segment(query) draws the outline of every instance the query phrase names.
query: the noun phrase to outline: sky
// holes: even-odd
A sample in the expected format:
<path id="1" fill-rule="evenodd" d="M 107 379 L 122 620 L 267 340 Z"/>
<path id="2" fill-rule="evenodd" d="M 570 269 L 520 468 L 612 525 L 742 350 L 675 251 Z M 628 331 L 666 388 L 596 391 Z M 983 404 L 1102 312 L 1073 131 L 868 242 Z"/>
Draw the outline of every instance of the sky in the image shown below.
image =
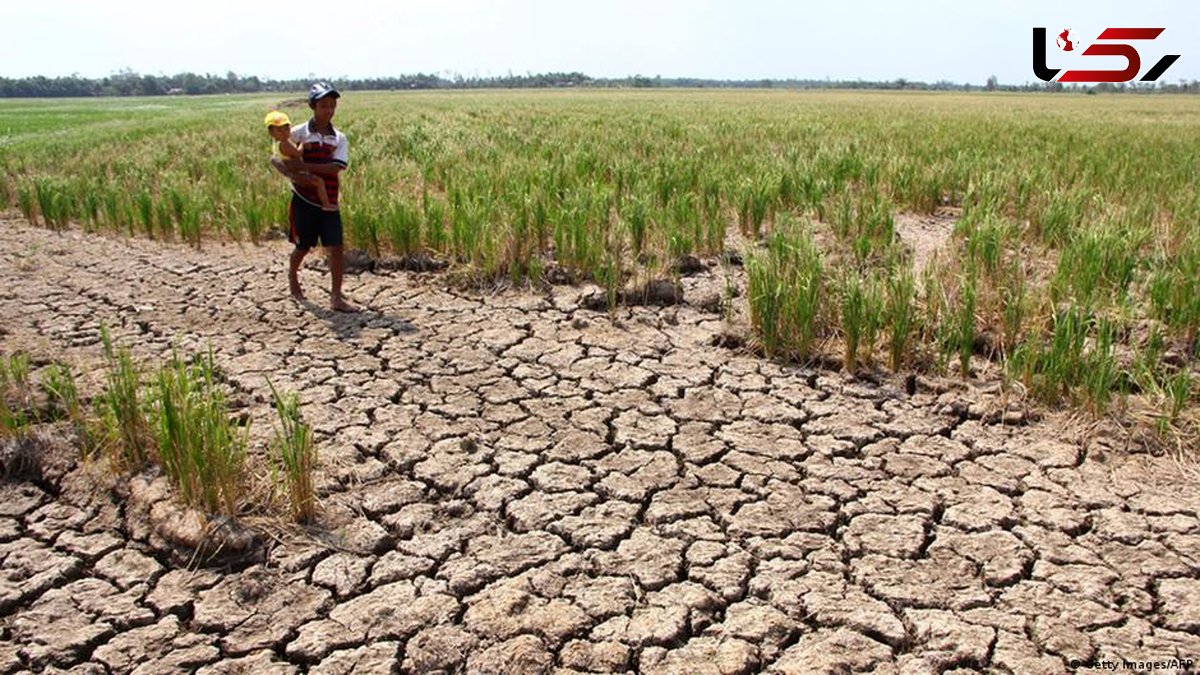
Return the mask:
<path id="1" fill-rule="evenodd" d="M 655 76 L 727 79 L 944 80 L 982 84 L 991 74 L 1007 85 L 1035 81 L 1031 66 L 1032 27 L 1045 26 L 1052 37 L 1069 27 L 1084 47 L 1107 26 L 1167 28 L 1155 41 L 1136 43 L 1146 72 L 1164 54 L 1182 55 L 1162 79 L 1169 81 L 1200 79 L 1200 3 L 1189 0 L 1062 1 L 880 0 L 823 0 L 817 3 L 780 0 L 491 0 L 360 0 L 273 2 L 269 0 L 210 0 L 185 3 L 156 0 L 41 0 L 33 2 L 6 1 L 4 58 L 0 60 L 0 77 L 80 75 L 99 78 L 125 69 L 152 74 L 233 72 L 267 78 L 366 77 L 421 73 L 466 77 L 576 70 L 594 77 Z M 1124 58 L 1085 56 L 1056 49 L 1051 38 L 1047 66 L 1121 70 Z"/>

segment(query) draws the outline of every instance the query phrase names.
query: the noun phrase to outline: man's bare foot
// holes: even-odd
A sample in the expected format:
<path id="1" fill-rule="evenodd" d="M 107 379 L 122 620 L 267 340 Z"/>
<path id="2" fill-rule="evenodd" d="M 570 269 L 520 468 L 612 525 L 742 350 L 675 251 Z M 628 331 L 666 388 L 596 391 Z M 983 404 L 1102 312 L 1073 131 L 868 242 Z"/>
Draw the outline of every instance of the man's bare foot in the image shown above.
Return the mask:
<path id="1" fill-rule="evenodd" d="M 331 307 L 334 311 L 350 313 L 355 313 L 362 310 L 358 307 L 351 304 L 341 297 L 336 297 L 331 300 Z"/>
<path id="2" fill-rule="evenodd" d="M 289 283 L 289 288 L 291 296 L 296 300 L 301 301 L 305 300 L 306 298 L 298 282 L 294 281 Z"/>

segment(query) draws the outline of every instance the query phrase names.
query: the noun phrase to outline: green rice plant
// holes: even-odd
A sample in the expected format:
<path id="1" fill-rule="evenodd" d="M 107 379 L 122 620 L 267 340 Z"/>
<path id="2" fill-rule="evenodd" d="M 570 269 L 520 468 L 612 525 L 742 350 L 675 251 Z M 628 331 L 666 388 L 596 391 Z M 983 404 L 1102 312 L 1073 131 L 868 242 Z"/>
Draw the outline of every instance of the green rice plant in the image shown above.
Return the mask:
<path id="1" fill-rule="evenodd" d="M 19 408 L 14 410 L 4 396 L 0 396 L 0 439 L 22 436 L 27 430 L 31 423 L 26 413 Z"/>
<path id="2" fill-rule="evenodd" d="M 202 234 L 201 213 L 195 201 L 187 201 L 178 212 L 178 224 L 179 234 L 182 239 L 193 246 L 198 248 L 201 242 Z"/>
<path id="3" fill-rule="evenodd" d="M 1029 301 L 1026 290 L 1026 276 L 1019 261 L 1014 261 L 1011 267 L 1005 283 L 1000 286 L 1002 314 L 1002 335 L 1001 352 L 1007 354 L 1009 348 L 1022 340 L 1025 318 L 1028 312 Z"/>
<path id="4" fill-rule="evenodd" d="M 906 267 L 893 271 L 888 281 L 884 319 L 888 329 L 889 366 L 895 372 L 899 372 L 903 366 L 915 319 L 916 282 L 911 269 Z"/>
<path id="5" fill-rule="evenodd" d="M 865 288 L 865 284 L 858 274 L 852 271 L 847 271 L 840 277 L 839 288 L 841 325 L 845 343 L 843 363 L 846 372 L 853 372 L 857 370 L 859 346 L 870 311 L 869 291 Z"/>
<path id="6" fill-rule="evenodd" d="M 453 249 L 460 260 L 467 261 L 478 261 L 477 253 L 482 242 L 483 229 L 485 229 L 486 215 L 478 200 L 468 196 L 460 191 L 456 190 L 451 193 L 450 216 L 450 238 Z M 585 221 L 576 220 L 573 238 L 582 238 Z"/>
<path id="7" fill-rule="evenodd" d="M 616 261 L 614 256 L 607 256 L 605 263 L 597 267 L 593 274 L 595 282 L 604 289 L 606 305 L 610 313 L 615 311 L 619 303 L 620 291 L 623 280 L 621 267 Z"/>
<path id="8" fill-rule="evenodd" d="M 386 228 L 388 241 L 392 250 L 397 254 L 403 256 L 414 253 L 420 249 L 421 242 L 422 216 L 420 212 L 402 197 L 395 196 L 390 200 Z"/>
<path id="9" fill-rule="evenodd" d="M 66 227 L 71 217 L 73 210 L 72 196 L 68 191 L 68 187 L 64 184 L 47 181 L 38 181 L 36 189 L 38 193 L 39 207 L 42 211 L 44 223 L 53 229 L 60 230 Z"/>
<path id="10" fill-rule="evenodd" d="M 27 390 L 30 384 L 31 362 L 29 356 L 24 353 L 16 353 L 4 359 L 0 364 L 0 372 L 4 372 L 2 382 L 13 388 L 20 390 Z"/>
<path id="11" fill-rule="evenodd" d="M 1200 245 L 1192 245 L 1165 259 L 1159 257 L 1155 260 L 1154 269 L 1147 283 L 1147 293 L 1152 315 L 1167 324 L 1191 346 L 1193 353 L 1197 348 L 1197 335 L 1200 330 Z"/>
<path id="12" fill-rule="evenodd" d="M 1015 231 L 1011 226 L 993 215 L 989 215 L 981 222 L 971 226 L 966 238 L 966 250 L 973 264 L 983 271 L 989 278 L 994 279 L 998 276 L 1004 256 Z"/>
<path id="13" fill-rule="evenodd" d="M 565 205 L 554 230 L 555 256 L 560 265 L 578 272 L 583 272 L 593 269 L 593 262 L 599 258 L 600 241 L 594 228 L 590 226 L 596 206 L 591 195 L 573 195 L 569 204 Z"/>
<path id="14" fill-rule="evenodd" d="M 1078 190 L 1069 192 L 1063 188 L 1054 192 L 1040 216 L 1033 219 L 1033 231 L 1040 236 L 1043 243 L 1050 246 L 1061 246 L 1084 220 L 1087 211 L 1086 204 L 1090 197 L 1087 192 Z"/>
<path id="15" fill-rule="evenodd" d="M 103 215 L 103 220 L 106 226 L 112 230 L 116 230 L 120 228 L 121 222 L 121 212 L 118 194 L 115 190 L 107 189 L 100 197 L 101 205 L 101 211 Z"/>
<path id="16" fill-rule="evenodd" d="M 42 180 L 36 180 L 34 184 L 34 190 L 38 206 L 38 210 L 42 216 L 47 226 L 51 227 L 55 227 L 58 220 L 58 212 L 57 205 L 55 201 L 55 189 L 48 181 Z"/>
<path id="17" fill-rule="evenodd" d="M 529 196 L 530 207 L 530 226 L 532 230 L 533 248 L 539 252 L 544 251 L 551 235 L 551 230 L 548 219 L 548 207 L 544 197 L 541 193 Z M 425 222 L 430 222 L 428 217 Z"/>
<path id="18" fill-rule="evenodd" d="M 1152 315 L 1159 320 L 1166 321 L 1172 316 L 1173 312 L 1172 302 L 1173 298 L 1173 283 L 1175 279 L 1166 262 L 1160 259 L 1154 262 L 1154 268 L 1147 279 L 1147 295 L 1150 302 L 1150 307 Z"/>
<path id="19" fill-rule="evenodd" d="M 601 255 L 603 260 L 596 269 L 593 275 L 595 282 L 605 290 L 606 304 L 610 312 L 614 312 L 621 298 L 621 290 L 628 278 L 626 260 L 627 247 L 625 233 L 619 229 L 615 229 L 607 234 Z"/>
<path id="20" fill-rule="evenodd" d="M 1186 370 L 1181 369 L 1163 381 L 1163 389 L 1167 395 L 1165 399 L 1165 408 L 1166 418 L 1173 424 L 1179 420 L 1182 413 L 1187 406 L 1191 397 L 1193 383 L 1191 374 Z"/>
<path id="21" fill-rule="evenodd" d="M 19 353 L 9 356 L 0 356 L 0 438 L 21 436 L 35 420 L 31 418 L 29 412 L 32 407 L 28 389 L 29 385 L 29 361 L 27 355 Z"/>
<path id="22" fill-rule="evenodd" d="M 139 219 L 139 223 L 145 236 L 153 239 L 155 230 L 155 224 L 154 201 L 150 192 L 144 189 L 139 192 L 135 195 L 136 214 Z"/>
<path id="23" fill-rule="evenodd" d="M 268 379 L 272 395 L 272 400 L 278 419 L 272 444 L 272 462 L 274 469 L 276 486 L 283 485 L 287 491 L 289 508 L 293 519 L 302 523 L 311 521 L 316 511 L 316 499 L 312 475 L 318 458 L 314 443 L 312 430 L 301 418 L 299 399 L 294 392 L 284 397 Z"/>
<path id="24" fill-rule="evenodd" d="M 833 224 L 839 239 L 853 251 L 859 262 L 885 255 L 894 245 L 894 220 L 891 204 L 883 194 L 854 194 L 846 192 L 839 197 L 834 211 Z"/>
<path id="25" fill-rule="evenodd" d="M 646 248 L 648 219 L 646 204 L 635 198 L 627 201 L 627 208 L 623 215 L 623 221 L 628 231 L 634 259 L 640 258 Z"/>
<path id="26" fill-rule="evenodd" d="M 1082 371 L 1084 350 L 1088 335 L 1087 322 L 1083 313 L 1077 308 L 1071 307 L 1055 313 L 1048 342 L 1044 342 L 1035 336 L 1018 346 L 1009 358 L 1008 366 L 1017 378 L 1022 380 L 1026 387 L 1035 398 L 1051 404 L 1058 403 L 1072 391 Z"/>
<path id="27" fill-rule="evenodd" d="M 1007 346 L 1008 347 L 1003 365 L 1002 386 L 1003 390 L 1007 392 L 1012 390 L 1016 382 L 1020 382 L 1028 388 L 1029 384 L 1032 380 L 1034 366 L 1033 361 L 1036 356 L 1036 348 L 1032 340 Z"/>
<path id="28" fill-rule="evenodd" d="M 978 293 L 977 286 L 977 277 L 972 268 L 968 273 L 965 283 L 960 289 L 957 319 L 957 342 L 960 366 L 960 374 L 965 378 L 969 373 L 969 360 L 973 353 L 976 334 L 976 309 Z"/>
<path id="29" fill-rule="evenodd" d="M 213 356 L 211 352 L 190 365 L 175 353 L 170 361 L 159 370 L 155 382 L 155 395 L 150 417 L 157 446 L 157 456 L 164 473 L 179 492 L 183 502 L 232 517 L 237 513 L 244 490 L 245 462 L 248 428 L 239 429 L 230 419 L 224 395 L 214 377 Z"/>
<path id="30" fill-rule="evenodd" d="M 243 227 L 246 234 L 253 243 L 257 244 L 261 241 L 267 225 L 263 210 L 257 202 L 249 201 L 243 205 L 241 210 Z"/>
<path id="31" fill-rule="evenodd" d="M 159 238 L 165 241 L 170 241 L 174 240 L 175 234 L 175 223 L 172 208 L 168 201 L 160 200 L 155 205 L 154 211 L 155 215 L 154 219 L 157 225 L 159 233 Z"/>
<path id="32" fill-rule="evenodd" d="M 36 210 L 34 193 L 25 183 L 17 186 L 17 199 L 19 209 L 24 217 L 32 224 L 36 226 L 38 223 L 38 215 Z"/>
<path id="33" fill-rule="evenodd" d="M 138 471 L 145 465 L 150 456 L 152 442 L 141 399 L 141 375 L 126 348 L 115 348 L 106 326 L 101 328 L 101 334 L 108 370 L 105 389 L 94 401 L 100 426 L 94 435 L 100 450 L 106 454 L 114 471 Z"/>
<path id="34" fill-rule="evenodd" d="M 99 229 L 100 219 L 100 197 L 95 191 L 90 189 L 84 194 L 82 206 L 85 229 L 91 233 Z"/>
<path id="35" fill-rule="evenodd" d="M 442 253 L 447 253 L 448 237 L 446 231 L 446 213 L 444 204 L 439 199 L 431 197 L 426 191 L 423 197 L 423 210 L 427 243 L 432 250 Z"/>
<path id="36" fill-rule="evenodd" d="M 511 282 L 515 286 L 525 279 L 529 278 L 529 263 L 536 246 L 530 235 L 530 216 L 528 206 L 523 194 L 510 193 L 506 202 L 507 211 L 506 216 L 511 218 L 512 223 L 507 243 L 498 243 L 498 258 L 495 264 L 498 271 L 506 271 Z M 413 221 L 418 237 L 421 219 L 413 208 Z"/>
<path id="37" fill-rule="evenodd" d="M 917 319 L 918 342 L 933 344 L 938 343 L 940 339 L 939 332 L 945 322 L 944 317 L 947 311 L 947 302 L 945 295 L 944 283 L 939 270 L 940 255 L 936 252 L 931 260 L 922 271 L 921 286 L 921 295 L 924 301 L 923 313 Z"/>
<path id="38" fill-rule="evenodd" d="M 762 233 L 762 227 L 771 209 L 772 196 L 775 192 L 768 183 L 763 180 L 752 180 L 746 180 L 743 186 L 739 214 L 739 228 L 744 237 L 758 238 Z"/>
<path id="39" fill-rule="evenodd" d="M 365 199 L 349 201 L 343 208 L 343 218 L 352 221 L 349 224 L 351 232 L 355 234 L 355 239 L 359 242 L 358 247 L 365 249 L 377 257 L 382 253 L 382 239 L 386 232 L 386 221 L 388 214 L 388 204 L 386 198 L 377 198 L 372 196 Z"/>
<path id="40" fill-rule="evenodd" d="M 1116 329 L 1112 322 L 1103 319 L 1097 327 L 1091 348 L 1083 358 L 1080 373 L 1082 395 L 1085 403 L 1092 412 L 1098 415 L 1104 413 L 1109 407 L 1113 393 L 1118 383 L 1119 374 L 1113 347 L 1116 335 Z"/>
<path id="41" fill-rule="evenodd" d="M 84 421 L 84 417 L 73 372 L 68 366 L 60 364 L 53 364 L 48 367 L 43 376 L 42 387 L 52 408 L 58 416 L 64 417 L 81 428 Z"/>
<path id="42" fill-rule="evenodd" d="M 688 231 L 681 227 L 675 227 L 669 231 L 668 235 L 667 246 L 668 255 L 671 260 L 680 260 L 691 254 L 694 249 L 694 240 Z"/>
<path id="43" fill-rule="evenodd" d="M 860 359 L 867 368 L 874 368 L 874 354 L 880 330 L 883 328 L 887 315 L 885 283 L 874 274 L 870 273 L 863 279 L 864 303 L 864 311 L 860 349 Z"/>
<path id="44" fill-rule="evenodd" d="M 1155 423 L 1157 432 L 1164 437 L 1174 434 L 1183 414 L 1189 407 L 1194 389 L 1193 378 L 1186 368 L 1170 369 L 1164 365 L 1162 359 L 1167 347 L 1167 341 L 1162 331 L 1153 327 L 1144 346 L 1136 354 L 1127 380 L 1147 398 L 1158 403 L 1161 408 Z"/>
<path id="45" fill-rule="evenodd" d="M 1040 187 L 1047 182 L 1044 176 L 1031 172 L 1020 175 L 1014 189 L 1013 206 L 1014 216 L 1019 222 L 1029 217 L 1033 209 L 1033 203 L 1036 195 L 1040 193 Z"/>
<path id="46" fill-rule="evenodd" d="M 1149 237 L 1149 230 L 1145 229 L 1131 231 L 1118 229 L 1111 224 L 1105 223 L 1080 230 L 1071 235 L 1062 251 L 1052 288 L 1057 299 L 1071 299 L 1085 307 L 1093 307 L 1100 296 L 1111 297 L 1117 302 L 1125 299 L 1141 259 L 1140 250 Z"/>
<path id="47" fill-rule="evenodd" d="M 703 236 L 703 229 L 697 194 L 688 192 L 681 194 L 674 199 L 669 207 L 668 228 L 668 239 L 675 239 L 669 245 L 670 251 L 675 258 L 690 254 Z"/>
<path id="48" fill-rule="evenodd" d="M 967 268 L 956 281 L 957 287 L 953 296 L 942 300 L 943 305 L 939 313 L 941 322 L 937 324 L 938 339 L 943 355 L 948 358 L 957 356 L 960 375 L 965 378 L 970 374 L 970 357 L 973 356 L 977 326 L 978 276 L 969 258 Z"/>
<path id="49" fill-rule="evenodd" d="M 184 221 L 185 209 L 185 200 L 181 191 L 175 187 L 171 187 L 166 190 L 165 197 L 165 204 L 170 210 L 170 214 L 177 223 Z"/>
<path id="50" fill-rule="evenodd" d="M 174 223 L 173 231 L 167 232 L 168 238 L 172 238 L 177 230 L 180 236 L 191 244 L 194 236 L 190 232 L 196 226 L 188 221 L 193 218 L 189 200 L 180 188 L 172 186 L 166 190 L 165 197 L 160 203 L 160 208 L 162 212 L 159 219 Z"/>
<path id="51" fill-rule="evenodd" d="M 746 263 L 751 324 L 768 357 L 787 356 L 803 362 L 810 358 L 814 340 L 822 329 L 823 276 L 824 268 L 822 257 L 808 232 L 785 227 L 770 235 L 766 252 L 751 255 Z"/>

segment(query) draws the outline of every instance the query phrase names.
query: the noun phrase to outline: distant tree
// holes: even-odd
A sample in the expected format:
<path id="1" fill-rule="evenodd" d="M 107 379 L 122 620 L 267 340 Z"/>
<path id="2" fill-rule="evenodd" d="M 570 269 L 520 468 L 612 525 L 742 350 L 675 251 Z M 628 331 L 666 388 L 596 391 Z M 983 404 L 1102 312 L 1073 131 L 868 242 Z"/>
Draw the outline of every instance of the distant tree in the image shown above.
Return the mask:
<path id="1" fill-rule="evenodd" d="M 995 75 L 989 77 L 984 87 L 944 80 L 929 83 L 901 78 L 892 81 L 787 79 L 726 80 L 635 75 L 621 78 L 593 79 L 580 72 L 526 73 L 522 75 L 470 76 L 448 71 L 442 74 L 414 74 L 373 78 L 335 78 L 339 88 L 345 90 L 382 90 L 478 88 L 654 87 L 832 89 L 970 91 L 981 89 L 992 91 L 1021 91 L 1124 92 L 1146 94 L 1200 93 L 1200 81 L 1130 83 L 1089 88 L 1052 82 L 1028 82 L 1018 85 L 1001 85 Z M 290 80 L 264 80 L 254 76 L 242 77 L 231 71 L 223 75 L 186 72 L 172 75 L 140 75 L 129 69 L 124 69 L 100 79 L 88 79 L 75 74 L 65 77 L 32 76 L 23 78 L 0 78 L 0 97 L 154 96 L 170 93 L 205 94 L 255 92 L 303 92 L 312 80 L 328 78 L 315 74 Z"/>
<path id="2" fill-rule="evenodd" d="M 158 79 L 150 75 L 146 75 L 141 78 L 140 91 L 140 95 L 148 96 L 159 95 L 165 93 Z"/>

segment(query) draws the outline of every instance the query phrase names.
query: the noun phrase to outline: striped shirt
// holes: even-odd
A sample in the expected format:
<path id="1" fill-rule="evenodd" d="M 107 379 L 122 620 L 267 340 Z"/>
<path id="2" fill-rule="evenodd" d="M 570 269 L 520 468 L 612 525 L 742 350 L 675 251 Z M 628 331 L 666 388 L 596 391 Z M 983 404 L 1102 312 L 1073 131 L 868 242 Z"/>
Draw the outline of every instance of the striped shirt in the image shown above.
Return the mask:
<path id="1" fill-rule="evenodd" d="M 317 164 L 334 163 L 344 168 L 348 166 L 348 138 L 330 125 L 331 134 L 324 134 L 316 130 L 312 120 L 306 123 L 292 128 L 291 140 L 303 151 L 303 162 Z M 338 204 L 339 177 L 336 173 L 331 175 L 317 175 L 324 180 L 329 201 L 334 205 Z M 293 192 L 305 201 L 315 206 L 320 206 L 320 196 L 315 188 L 293 184 Z"/>

